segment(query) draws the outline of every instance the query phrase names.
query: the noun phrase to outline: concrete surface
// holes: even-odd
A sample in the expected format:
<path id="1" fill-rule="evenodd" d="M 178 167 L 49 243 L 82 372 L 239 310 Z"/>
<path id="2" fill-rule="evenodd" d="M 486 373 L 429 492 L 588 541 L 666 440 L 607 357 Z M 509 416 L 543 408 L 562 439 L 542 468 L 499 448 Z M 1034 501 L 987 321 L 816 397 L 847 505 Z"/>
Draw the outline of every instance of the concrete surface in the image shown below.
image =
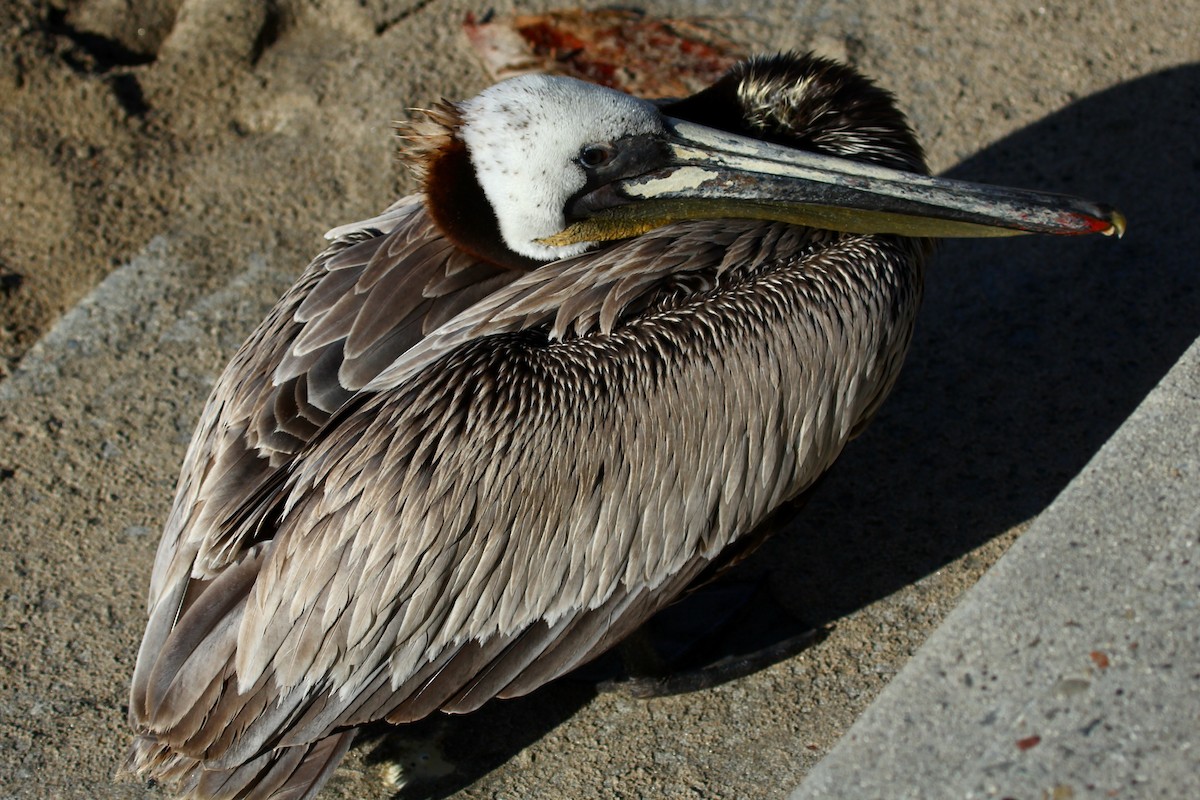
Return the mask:
<path id="1" fill-rule="evenodd" d="M 802 518 L 747 565 L 794 615 L 831 631 L 820 644 L 751 676 L 703 693 L 641 702 L 566 682 L 464 718 L 441 718 L 366 740 L 352 752 L 325 797 L 588 798 L 783 797 L 835 743 L 968 589 L 1069 483 L 1199 334 L 1200 158 L 1200 51 L 1191 3 L 965 4 L 846 2 L 649 3 L 661 15 L 715 15 L 752 50 L 813 47 L 850 60 L 894 91 L 920 131 L 935 170 L 961 177 L 1076 193 L 1119 205 L 1131 221 L 1127 238 L 946 243 L 929 277 L 926 301 L 906 371 L 873 428 L 851 445 Z M 371 216 L 413 185 L 394 163 L 389 125 L 409 107 L 473 94 L 487 82 L 457 28 L 472 3 L 327 0 L 248 5 L 229 0 L 22 0 L 0 6 L 0 627 L 0 798 L 163 798 L 159 788 L 110 781 L 126 745 L 125 700 L 155 543 L 195 417 L 218 369 L 336 224 Z M 1161 512 L 1160 498 L 1138 506 L 1147 517 Z"/>
<path id="2" fill-rule="evenodd" d="M 1200 798 L 1200 397 L 1200 339 L 1030 529 L 977 584 L 842 739 L 791 795 L 791 800 L 900 798 Z"/>

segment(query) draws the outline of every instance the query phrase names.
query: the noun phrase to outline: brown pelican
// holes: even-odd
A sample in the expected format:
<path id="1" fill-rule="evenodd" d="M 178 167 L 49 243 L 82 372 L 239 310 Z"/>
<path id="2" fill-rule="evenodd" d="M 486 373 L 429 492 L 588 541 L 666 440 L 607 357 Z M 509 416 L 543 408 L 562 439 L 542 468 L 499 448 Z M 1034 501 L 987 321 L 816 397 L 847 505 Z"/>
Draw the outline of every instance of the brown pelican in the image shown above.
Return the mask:
<path id="1" fill-rule="evenodd" d="M 1123 231 L 1119 213 L 1081 200 L 933 179 L 894 98 L 849 69 L 808 55 L 746 61 L 707 90 L 684 100 L 656 104 L 563 77 L 527 76 L 502 83 L 463 103 L 439 105 L 417 131 L 411 155 L 424 168 L 424 190 L 366 221 L 330 231 L 332 240 L 236 354 L 209 399 L 185 460 L 151 579 L 148 624 L 133 679 L 130 718 L 137 733 L 127 765 L 198 798 L 312 798 L 342 757 L 360 725 L 471 711 L 491 699 L 523 695 L 607 650 L 669 601 L 747 552 L 768 514 L 813 483 L 871 418 L 894 382 L 909 343 L 932 236 Z"/>

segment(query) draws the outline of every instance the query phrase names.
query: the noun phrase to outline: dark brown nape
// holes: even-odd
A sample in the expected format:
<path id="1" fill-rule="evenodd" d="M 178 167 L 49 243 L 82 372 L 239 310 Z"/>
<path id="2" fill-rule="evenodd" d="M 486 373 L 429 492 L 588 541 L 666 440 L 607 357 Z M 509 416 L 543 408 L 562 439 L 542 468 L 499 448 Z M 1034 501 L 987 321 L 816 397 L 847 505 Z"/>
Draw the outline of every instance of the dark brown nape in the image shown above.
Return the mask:
<path id="1" fill-rule="evenodd" d="M 928 174 L 923 152 L 893 95 L 846 65 L 810 54 L 789 53 L 766 57 L 757 57 L 741 62 L 710 87 L 694 95 L 660 107 L 666 115 L 730 132 L 800 149 L 879 164 L 886 167 Z"/>
<path id="2" fill-rule="evenodd" d="M 433 221 L 445 236 L 458 248 L 479 259 L 508 269 L 528 271 L 540 266 L 542 262 L 519 255 L 508 248 L 501 235 L 495 213 L 478 181 L 465 144 L 456 138 L 448 138 L 444 147 L 430 156 L 425 165 L 425 184 L 426 206 Z"/>
<path id="3" fill-rule="evenodd" d="M 500 228 L 491 204 L 475 176 L 475 168 L 470 161 L 467 145 L 452 137 L 447 144 L 426 162 L 425 183 L 425 204 L 434 223 L 457 248 L 477 258 L 507 269 L 526 272 L 542 265 L 539 261 L 511 251 L 500 234 Z"/>
<path id="4" fill-rule="evenodd" d="M 504 268 L 526 271 L 536 268 L 541 262 L 524 257 L 510 250 L 503 241 L 494 211 L 476 177 L 466 146 L 455 134 L 464 122 L 456 104 L 443 100 L 426 109 L 415 109 L 416 115 L 409 121 L 397 123 L 397 135 L 404 143 L 398 155 L 421 178 L 428 211 L 433 221 L 449 241 L 461 250 L 478 259 Z"/>

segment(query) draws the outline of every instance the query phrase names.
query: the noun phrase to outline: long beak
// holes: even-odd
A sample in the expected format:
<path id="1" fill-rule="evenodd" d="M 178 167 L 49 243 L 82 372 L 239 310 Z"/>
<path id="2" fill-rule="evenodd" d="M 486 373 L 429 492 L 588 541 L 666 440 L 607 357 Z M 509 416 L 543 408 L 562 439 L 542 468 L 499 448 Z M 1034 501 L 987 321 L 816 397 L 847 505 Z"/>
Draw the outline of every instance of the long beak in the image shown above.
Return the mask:
<path id="1" fill-rule="evenodd" d="M 750 218 L 773 220 L 853 233 L 887 233 L 918 237 L 983 237 L 1038 233 L 1073 235 L 1093 233 L 1122 236 L 1126 224 L 1122 213 L 1111 207 L 1068 196 L 970 183 L 899 171 L 867 163 L 807 152 L 735 135 L 680 120 L 670 119 L 665 162 L 646 172 L 609 183 L 585 199 L 588 215 L 542 242 L 550 246 L 628 238 L 672 222 L 688 219 Z"/>

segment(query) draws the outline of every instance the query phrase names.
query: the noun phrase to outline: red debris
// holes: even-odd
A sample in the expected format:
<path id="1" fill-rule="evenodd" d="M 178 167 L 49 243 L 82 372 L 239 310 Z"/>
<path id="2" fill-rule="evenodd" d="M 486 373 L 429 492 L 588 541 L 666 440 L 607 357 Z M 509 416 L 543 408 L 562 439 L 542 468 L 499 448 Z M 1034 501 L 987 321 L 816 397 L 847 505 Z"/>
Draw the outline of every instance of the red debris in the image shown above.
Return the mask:
<path id="1" fill-rule="evenodd" d="M 568 10 L 477 21 L 472 14 L 464 20 L 464 31 L 492 77 L 498 80 L 518 74 L 541 71 L 573 76 L 646 97 L 683 97 L 708 86 L 744 55 L 744 49 L 699 19 L 655 18 L 633 10 L 612 9 L 591 11 Z"/>

